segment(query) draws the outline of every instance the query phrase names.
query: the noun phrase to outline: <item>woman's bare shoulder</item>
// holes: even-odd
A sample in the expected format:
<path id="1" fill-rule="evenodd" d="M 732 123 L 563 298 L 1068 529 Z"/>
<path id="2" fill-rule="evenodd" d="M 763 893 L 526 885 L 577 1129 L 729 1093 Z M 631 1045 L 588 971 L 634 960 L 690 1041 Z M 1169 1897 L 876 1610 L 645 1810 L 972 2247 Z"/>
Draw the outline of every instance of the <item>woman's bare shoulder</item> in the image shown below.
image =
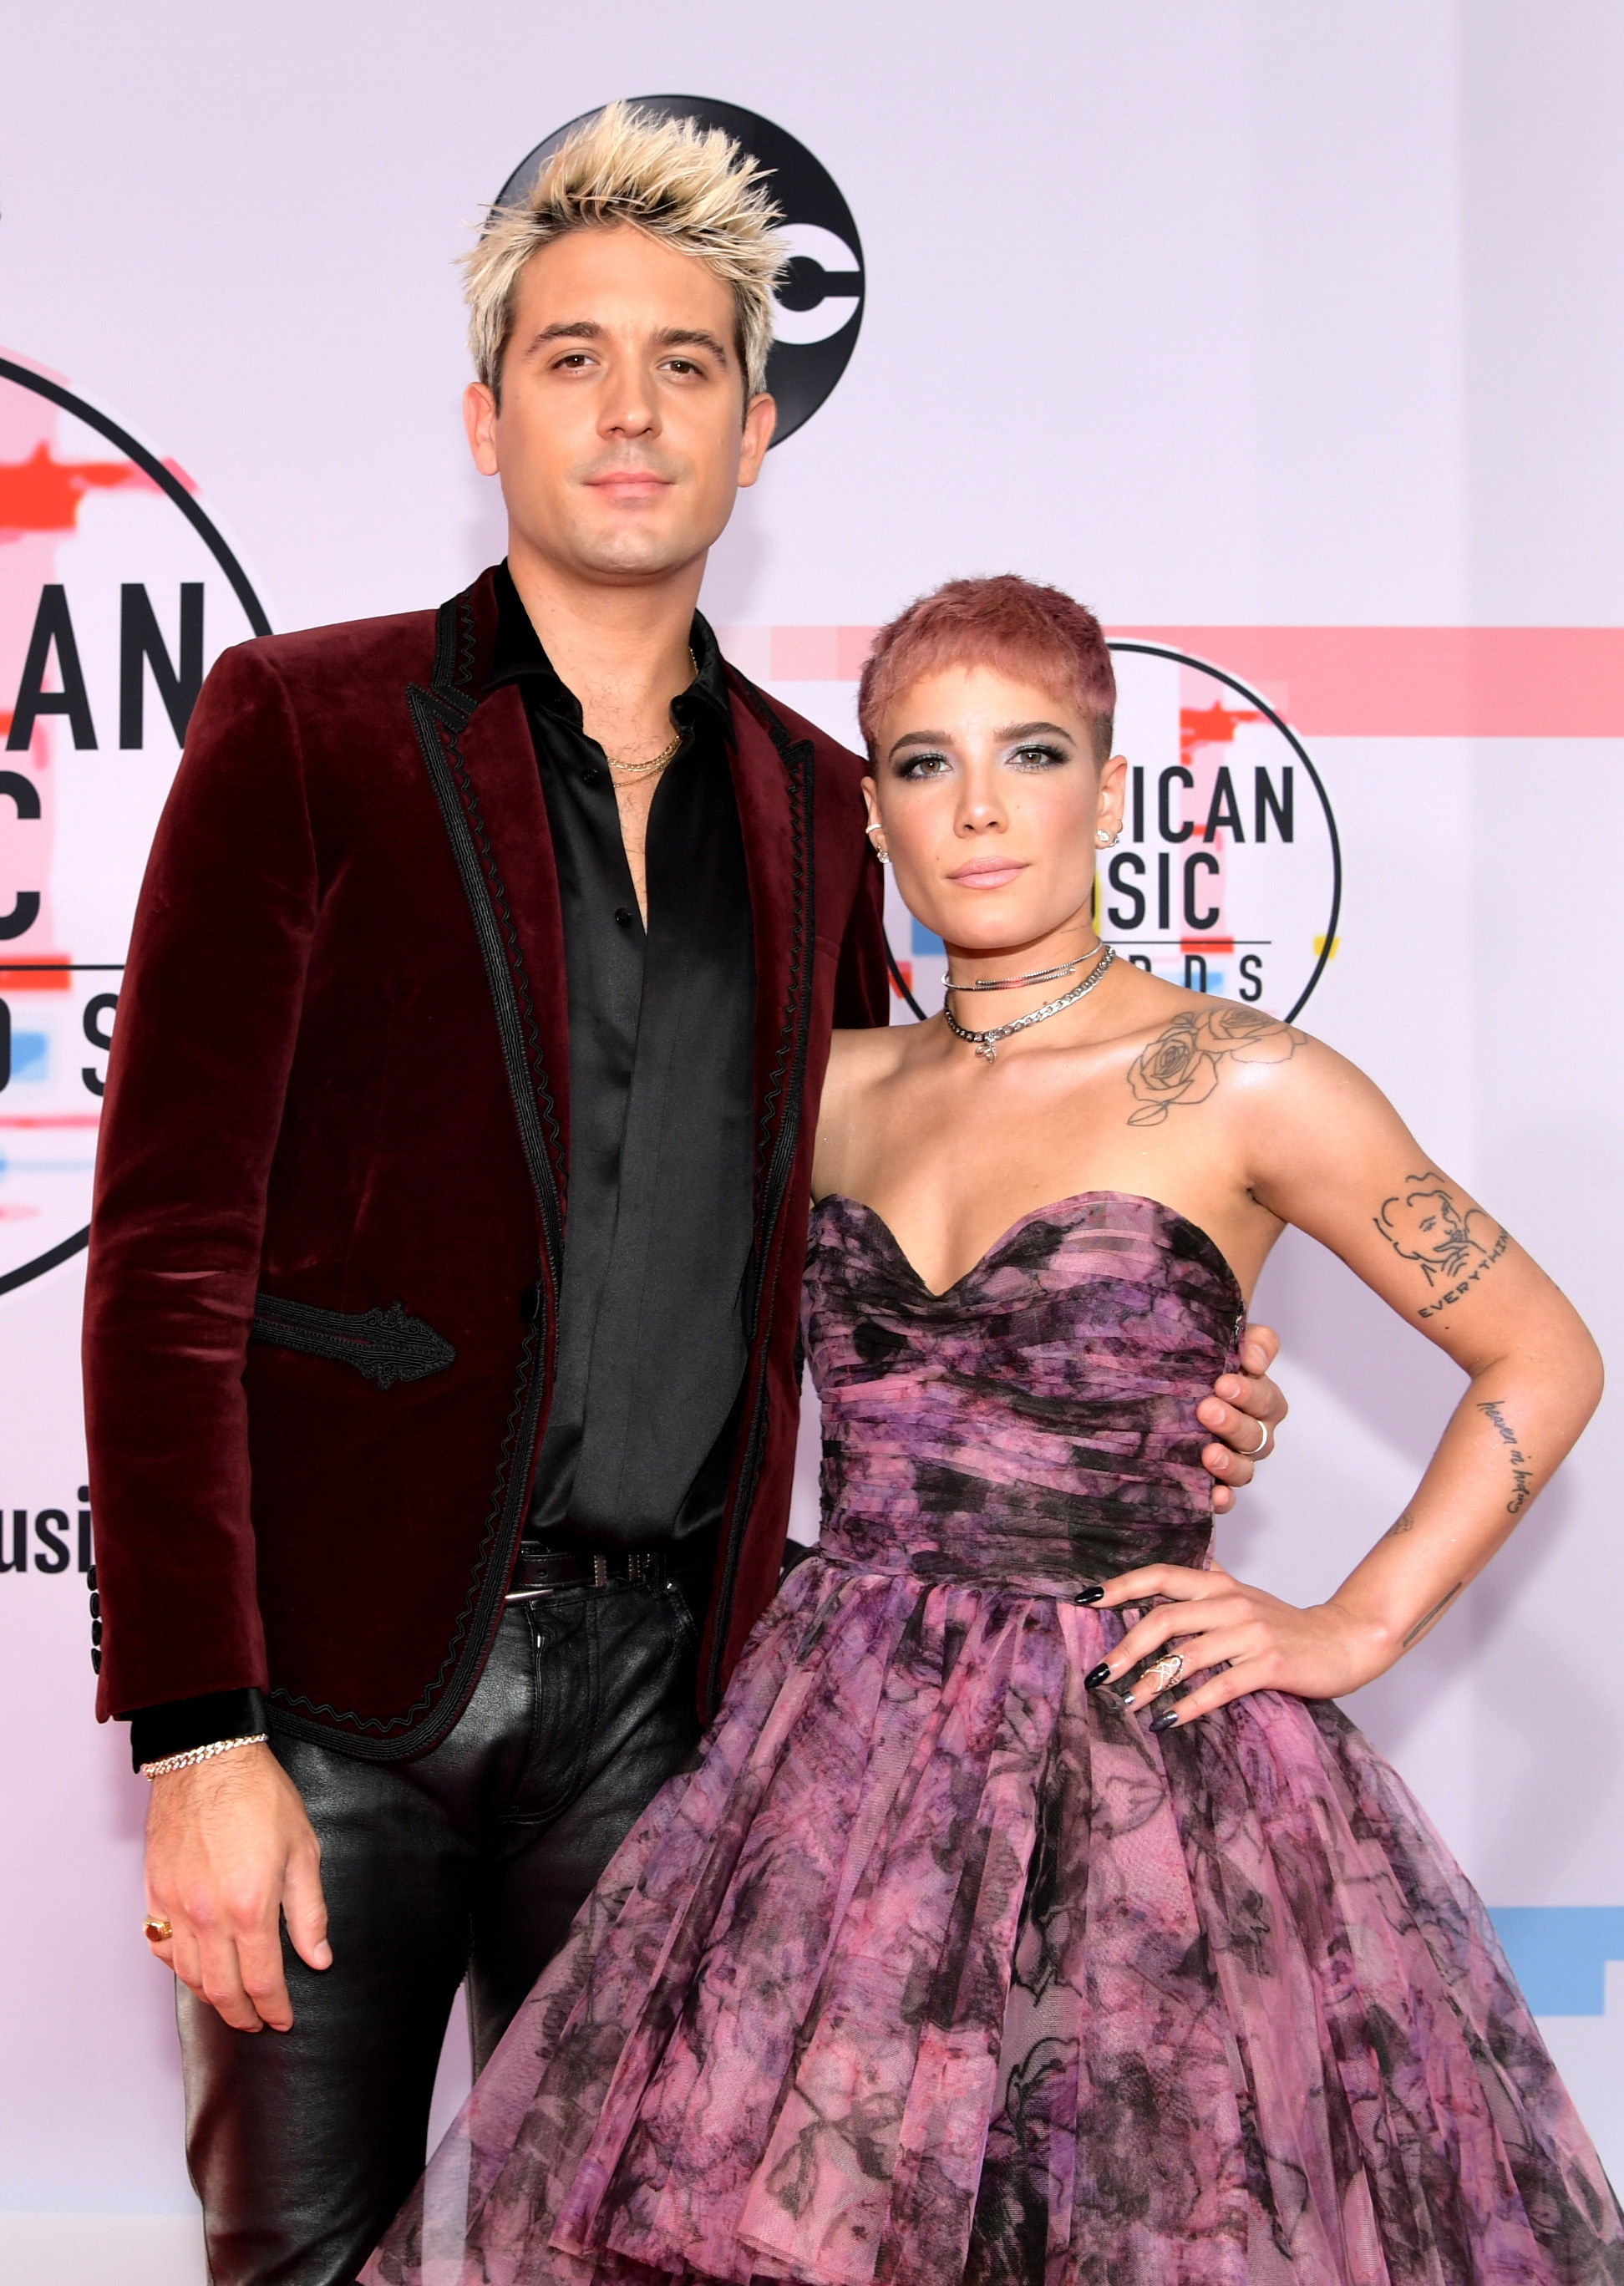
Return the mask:
<path id="1" fill-rule="evenodd" d="M 1252 1092 L 1273 1092 L 1257 1086 L 1265 1074 L 1283 1073 L 1312 1043 L 1307 1033 L 1257 1006 L 1167 987 L 1142 1009 L 1138 1050 L 1125 1073 L 1134 1104 L 1128 1123 L 1139 1128 L 1163 1125 L 1179 1109 L 1191 1108 L 1237 1091 L 1234 1084 L 1245 1080 Z"/>

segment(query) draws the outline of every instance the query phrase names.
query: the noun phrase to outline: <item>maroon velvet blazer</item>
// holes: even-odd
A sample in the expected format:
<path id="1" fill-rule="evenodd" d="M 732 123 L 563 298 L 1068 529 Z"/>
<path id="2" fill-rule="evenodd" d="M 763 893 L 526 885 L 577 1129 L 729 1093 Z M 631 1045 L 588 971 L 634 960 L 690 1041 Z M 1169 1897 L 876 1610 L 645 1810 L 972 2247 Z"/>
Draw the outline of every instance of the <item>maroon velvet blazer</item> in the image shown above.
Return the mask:
<path id="1" fill-rule="evenodd" d="M 104 1628 L 99 1714 L 256 1684 L 280 1727 L 372 1760 L 419 1754 L 443 1737 L 467 1703 L 497 1630 L 548 1408 L 568 1178 L 568 1042 L 561 918 L 544 798 L 521 696 L 512 685 L 481 697 L 496 620 L 491 574 L 440 610 L 252 642 L 225 653 L 205 683 L 146 871 L 108 1071 L 90 1253 L 84 1348 L 91 1475 Z M 712 1711 L 752 1625 L 776 1589 L 787 1519 L 798 1415 L 797 1332 L 814 1129 L 831 1029 L 887 1021 L 879 874 L 864 838 L 859 761 L 729 669 L 736 736 L 730 754 L 752 895 L 757 985 L 754 1318 L 743 1418 L 701 1663 L 702 1712 Z"/>

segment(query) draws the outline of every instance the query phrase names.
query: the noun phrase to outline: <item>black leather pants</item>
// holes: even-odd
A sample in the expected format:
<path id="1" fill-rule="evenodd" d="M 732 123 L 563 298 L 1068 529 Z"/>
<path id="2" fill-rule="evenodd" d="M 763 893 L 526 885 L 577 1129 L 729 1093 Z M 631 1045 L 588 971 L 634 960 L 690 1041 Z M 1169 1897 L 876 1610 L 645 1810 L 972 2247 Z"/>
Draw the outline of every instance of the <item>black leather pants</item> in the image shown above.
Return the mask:
<path id="1" fill-rule="evenodd" d="M 677 1587 L 620 1585 L 564 1592 L 507 1611 L 494 1652 L 468 1709 L 442 1746 L 414 1763 L 377 1766 L 297 1740 L 275 1744 L 320 1837 L 334 1965 L 313 1973 L 283 1943 L 296 2022 L 290 2032 L 237 2033 L 184 1987 L 177 1989 L 192 2176 L 203 2204 L 213 2286 L 348 2286 L 421 2172 L 438 2058 L 454 1995 L 467 1975 L 475 2068 L 479 2069 L 626 1833 L 696 1744 L 697 1633 L 689 1600 Z"/>

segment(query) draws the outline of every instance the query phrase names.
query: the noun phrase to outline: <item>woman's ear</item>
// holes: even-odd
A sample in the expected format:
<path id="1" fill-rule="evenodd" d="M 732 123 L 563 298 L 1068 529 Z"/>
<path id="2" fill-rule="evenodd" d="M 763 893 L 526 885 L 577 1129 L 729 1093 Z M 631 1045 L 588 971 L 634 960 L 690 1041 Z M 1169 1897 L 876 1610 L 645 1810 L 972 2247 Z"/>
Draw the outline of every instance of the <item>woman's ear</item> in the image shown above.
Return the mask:
<path id="1" fill-rule="evenodd" d="M 1100 771 L 1097 827 L 1106 842 L 1115 840 L 1121 832 L 1124 815 L 1129 764 L 1126 757 L 1119 754 L 1112 757 Z"/>
<path id="2" fill-rule="evenodd" d="M 865 776 L 862 782 L 867 816 L 866 833 L 871 847 L 881 864 L 889 864 L 890 859 L 878 805 L 876 783 L 872 777 Z"/>

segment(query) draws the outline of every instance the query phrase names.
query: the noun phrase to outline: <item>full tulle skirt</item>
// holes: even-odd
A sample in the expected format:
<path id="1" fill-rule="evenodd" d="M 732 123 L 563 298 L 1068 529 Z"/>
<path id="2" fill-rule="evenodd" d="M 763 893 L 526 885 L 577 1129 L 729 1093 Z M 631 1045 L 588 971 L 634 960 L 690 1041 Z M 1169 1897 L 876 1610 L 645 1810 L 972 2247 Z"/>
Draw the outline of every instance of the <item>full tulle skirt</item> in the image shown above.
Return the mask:
<path id="1" fill-rule="evenodd" d="M 910 2286 L 1553 2286 L 1624 2280 L 1624 2224 L 1477 1897 L 1396 1775 L 1336 1707 L 1259 1692 L 1161 1738 L 1082 1678 L 1122 1636 L 1123 1619 L 1019 1588 L 860 1569 L 816 1557 L 799 1567 L 762 1620 L 696 1765 L 666 1788 L 627 1841 L 524 2007 L 364 2278 L 372 2286 L 645 2286 L 676 2279 Z"/>

